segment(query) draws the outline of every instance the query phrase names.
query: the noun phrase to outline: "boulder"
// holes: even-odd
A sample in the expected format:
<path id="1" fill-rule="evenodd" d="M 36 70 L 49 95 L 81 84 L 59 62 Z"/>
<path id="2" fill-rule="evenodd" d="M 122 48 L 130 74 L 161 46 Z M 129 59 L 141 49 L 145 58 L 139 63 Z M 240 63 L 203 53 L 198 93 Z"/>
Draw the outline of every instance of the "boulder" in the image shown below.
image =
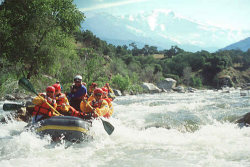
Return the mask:
<path id="1" fill-rule="evenodd" d="M 239 126 L 249 126 L 250 124 L 250 112 L 242 116 L 242 118 L 240 118 L 240 119 L 235 122 L 241 125 Z"/>
<path id="2" fill-rule="evenodd" d="M 146 93 L 160 93 L 161 91 L 162 90 L 158 88 L 158 87 L 151 83 L 144 83 L 141 85 L 143 89 L 144 89 Z"/>
<path id="3" fill-rule="evenodd" d="M 167 90 L 171 90 L 171 89 L 175 88 L 177 81 L 171 78 L 165 78 L 165 79 L 158 82 L 157 84 L 158 88 Z"/>
<path id="4" fill-rule="evenodd" d="M 183 86 L 179 86 L 173 89 L 179 93 L 185 93 L 185 88 Z"/>
<path id="5" fill-rule="evenodd" d="M 9 94 L 6 94 L 4 98 L 7 100 L 16 100 L 16 99 L 13 95 Z"/>
<path id="6" fill-rule="evenodd" d="M 219 88 L 228 87 L 233 87 L 233 82 L 230 76 L 226 75 L 221 75 L 223 76 L 219 76 L 218 79 L 218 84 Z"/>
<path id="7" fill-rule="evenodd" d="M 197 89 L 190 87 L 189 86 L 186 90 L 191 93 L 195 92 Z"/>
<path id="8" fill-rule="evenodd" d="M 116 97 L 117 96 L 122 96 L 122 94 L 120 90 L 113 89 L 113 91 Z"/>

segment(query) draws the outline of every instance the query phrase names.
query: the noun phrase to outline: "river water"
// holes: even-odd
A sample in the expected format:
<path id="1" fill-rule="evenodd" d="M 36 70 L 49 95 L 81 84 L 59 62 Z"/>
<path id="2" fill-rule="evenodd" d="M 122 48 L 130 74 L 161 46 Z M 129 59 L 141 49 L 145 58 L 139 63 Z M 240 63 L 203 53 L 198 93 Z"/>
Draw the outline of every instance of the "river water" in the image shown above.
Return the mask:
<path id="1" fill-rule="evenodd" d="M 29 167 L 42 166 L 53 167 L 57 166 L 64 167 L 72 166 L 77 167 L 83 166 L 92 167 L 98 166 L 105 167 L 164 167 L 168 166 L 181 167 L 201 167 L 205 166 L 218 167 L 245 167 L 250 166 L 250 127 L 246 127 L 240 128 L 233 122 L 241 116 L 250 111 L 250 100 L 249 96 L 240 96 L 240 92 L 236 90 L 226 93 L 219 91 L 206 90 L 193 93 L 166 93 L 150 95 L 148 94 L 132 96 L 117 97 L 113 103 L 115 110 L 113 117 L 108 120 L 116 128 L 111 136 L 107 135 L 103 128 L 102 123 L 98 120 L 94 121 L 90 133 L 94 136 L 94 140 L 88 142 L 76 143 L 68 143 L 63 141 L 60 143 L 51 143 L 49 137 L 42 139 L 32 132 L 22 131 L 26 123 L 14 121 L 11 121 L 7 124 L 0 124 L 0 166 L 5 167 L 11 166 L 15 167 L 25 166 Z M 3 100 L 0 104 L 0 115 L 6 115 L 6 111 L 2 111 Z"/>

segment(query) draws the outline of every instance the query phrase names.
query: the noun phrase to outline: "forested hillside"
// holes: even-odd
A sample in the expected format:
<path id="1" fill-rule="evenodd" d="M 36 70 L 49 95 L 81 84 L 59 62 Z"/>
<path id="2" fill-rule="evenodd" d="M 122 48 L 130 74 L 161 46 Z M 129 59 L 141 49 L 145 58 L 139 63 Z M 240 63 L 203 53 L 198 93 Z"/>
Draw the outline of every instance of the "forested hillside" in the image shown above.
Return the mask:
<path id="1" fill-rule="evenodd" d="M 67 91 L 75 75 L 79 74 L 83 76 L 83 81 L 89 84 L 96 81 L 101 87 L 104 83 L 109 82 L 113 88 L 136 93 L 143 91 L 140 86 L 142 82 L 148 82 L 155 83 L 166 77 L 170 77 L 176 79 L 179 84 L 200 88 L 205 87 L 218 87 L 218 78 L 222 75 L 231 75 L 234 70 L 232 78 L 234 85 L 244 82 L 250 82 L 249 74 L 250 60 L 250 50 L 244 52 L 237 50 L 223 51 L 219 51 L 215 53 L 210 53 L 206 51 L 193 52 L 187 52 L 177 46 L 173 46 L 164 50 L 158 50 L 157 47 L 146 45 L 142 48 L 138 48 L 133 42 L 128 46 L 115 46 L 101 40 L 88 30 L 82 31 L 80 26 L 84 24 L 85 16 L 76 7 L 71 0 L 35 0 L 31 1 L 27 0 L 4 0 L 0 6 L 0 90 L 1 97 L 6 93 L 18 91 L 17 80 L 24 76 L 31 80 L 37 89 L 41 91 L 48 85 L 54 83 L 57 79 L 62 83 L 65 91 Z"/>

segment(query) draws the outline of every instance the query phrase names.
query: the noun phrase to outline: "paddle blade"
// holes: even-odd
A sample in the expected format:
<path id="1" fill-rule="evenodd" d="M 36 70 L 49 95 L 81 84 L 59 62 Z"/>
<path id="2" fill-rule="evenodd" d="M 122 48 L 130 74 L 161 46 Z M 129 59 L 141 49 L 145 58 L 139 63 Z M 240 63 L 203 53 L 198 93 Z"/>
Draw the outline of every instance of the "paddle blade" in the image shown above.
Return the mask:
<path id="1" fill-rule="evenodd" d="M 29 80 L 23 77 L 23 78 L 20 79 L 18 83 L 18 85 L 25 89 L 25 90 L 35 93 L 37 96 L 38 94 L 31 83 L 30 82 Z"/>
<path id="2" fill-rule="evenodd" d="M 102 122 L 105 130 L 110 136 L 112 134 L 114 130 L 114 126 L 108 122 L 102 119 L 101 120 Z"/>
<path id="3" fill-rule="evenodd" d="M 24 105 L 20 104 L 9 103 L 5 103 L 3 106 L 3 110 L 5 111 L 9 111 L 16 110 L 20 109 L 22 107 L 26 107 Z"/>

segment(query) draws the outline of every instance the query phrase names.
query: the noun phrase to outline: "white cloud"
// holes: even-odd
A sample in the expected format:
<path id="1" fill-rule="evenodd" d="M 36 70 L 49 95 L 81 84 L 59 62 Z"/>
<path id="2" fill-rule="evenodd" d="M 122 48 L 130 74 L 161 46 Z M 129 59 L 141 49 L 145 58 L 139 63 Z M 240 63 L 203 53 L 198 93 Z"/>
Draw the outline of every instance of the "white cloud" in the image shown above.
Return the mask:
<path id="1" fill-rule="evenodd" d="M 144 35 L 144 32 L 141 30 L 128 25 L 126 25 L 127 28 L 137 33 L 138 34 Z"/>
<path id="2" fill-rule="evenodd" d="M 154 31 L 157 25 L 157 19 L 158 13 L 155 12 L 147 18 L 149 19 L 147 20 L 151 30 Z"/>
<path id="3" fill-rule="evenodd" d="M 134 21 L 134 19 L 133 15 L 130 15 L 129 18 L 130 21 Z"/>
<path id="4" fill-rule="evenodd" d="M 204 42 L 203 42 L 199 40 L 200 41 L 194 40 L 188 40 L 187 44 L 188 43 L 193 45 L 204 46 L 205 46 Z"/>
<path id="5" fill-rule="evenodd" d="M 79 10 L 83 12 L 91 11 L 101 9 L 111 8 L 114 7 L 121 6 L 125 5 L 130 4 L 141 2 L 147 1 L 149 0 L 125 0 L 127 1 L 117 2 L 112 3 L 100 4 L 92 7 L 86 8 L 80 8 Z"/>
<path id="6" fill-rule="evenodd" d="M 181 44 L 181 41 L 175 37 L 168 36 L 164 34 L 159 33 L 160 36 L 164 38 L 172 41 L 178 44 Z"/>
<path id="7" fill-rule="evenodd" d="M 162 31 L 165 31 L 165 27 L 162 23 L 160 26 L 160 27 Z"/>

